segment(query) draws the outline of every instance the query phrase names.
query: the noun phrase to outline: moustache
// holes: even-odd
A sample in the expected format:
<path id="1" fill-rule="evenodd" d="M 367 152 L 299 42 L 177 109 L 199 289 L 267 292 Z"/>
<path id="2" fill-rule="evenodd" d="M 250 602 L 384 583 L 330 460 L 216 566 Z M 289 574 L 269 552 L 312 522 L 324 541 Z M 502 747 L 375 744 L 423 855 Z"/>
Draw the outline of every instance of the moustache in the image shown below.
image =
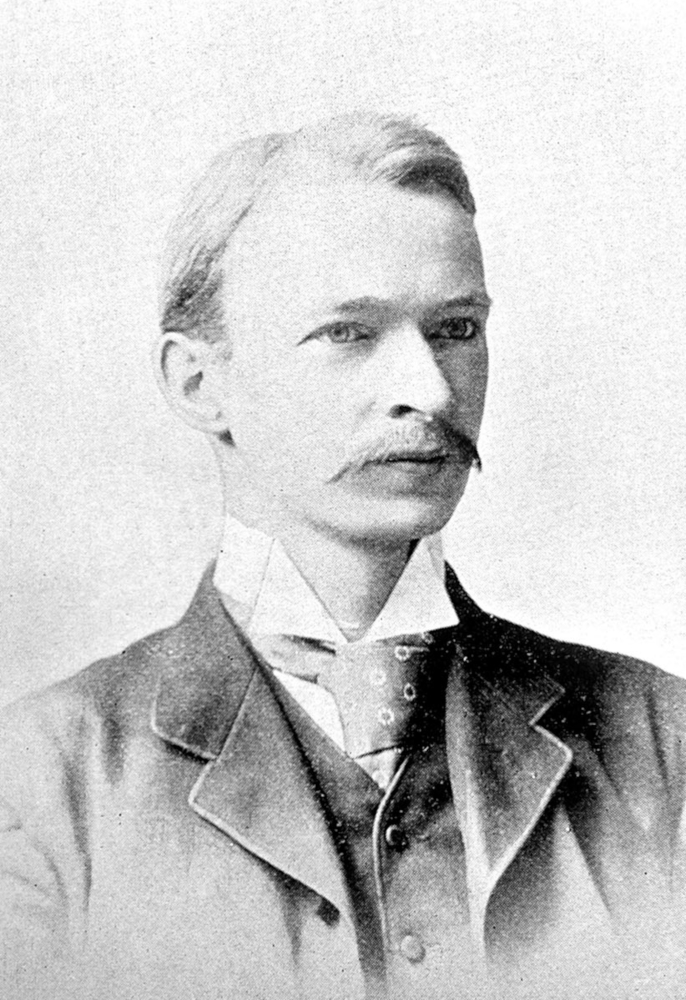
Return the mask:
<path id="1" fill-rule="evenodd" d="M 334 482 L 350 471 L 360 471 L 365 465 L 419 457 L 456 458 L 463 466 L 481 471 L 482 463 L 475 441 L 467 434 L 443 421 L 434 420 L 429 423 L 415 423 L 390 427 L 382 432 L 369 433 L 364 439 L 353 442 L 343 464 L 329 481 Z"/>

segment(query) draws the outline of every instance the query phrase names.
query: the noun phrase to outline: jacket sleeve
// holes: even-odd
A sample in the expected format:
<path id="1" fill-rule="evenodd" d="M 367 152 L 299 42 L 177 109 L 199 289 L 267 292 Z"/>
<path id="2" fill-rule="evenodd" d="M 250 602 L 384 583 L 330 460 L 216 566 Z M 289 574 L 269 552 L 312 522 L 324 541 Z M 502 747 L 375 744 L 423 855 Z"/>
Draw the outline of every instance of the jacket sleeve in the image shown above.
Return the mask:
<path id="1" fill-rule="evenodd" d="M 0 996 L 20 999 L 62 996 L 58 983 L 69 978 L 67 970 L 83 935 L 87 882 L 87 855 L 80 840 L 67 748 L 58 735 L 59 721 L 38 698 L 11 707 L 0 717 Z"/>

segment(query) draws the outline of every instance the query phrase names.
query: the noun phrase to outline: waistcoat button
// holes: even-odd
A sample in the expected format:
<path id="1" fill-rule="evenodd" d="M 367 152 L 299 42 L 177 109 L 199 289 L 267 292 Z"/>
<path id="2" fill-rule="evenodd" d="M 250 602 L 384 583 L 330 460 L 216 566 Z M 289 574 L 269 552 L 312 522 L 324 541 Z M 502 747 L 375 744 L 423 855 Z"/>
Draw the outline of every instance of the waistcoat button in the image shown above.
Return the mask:
<path id="1" fill-rule="evenodd" d="M 425 956 L 425 949 L 419 938 L 411 934 L 407 934 L 402 940 L 400 944 L 400 952 L 409 962 L 416 963 L 421 962 Z"/>
<path id="2" fill-rule="evenodd" d="M 406 845 L 406 837 L 404 832 L 400 826 L 394 824 L 387 826 L 385 833 L 385 838 L 387 845 L 393 848 L 400 848 Z"/>

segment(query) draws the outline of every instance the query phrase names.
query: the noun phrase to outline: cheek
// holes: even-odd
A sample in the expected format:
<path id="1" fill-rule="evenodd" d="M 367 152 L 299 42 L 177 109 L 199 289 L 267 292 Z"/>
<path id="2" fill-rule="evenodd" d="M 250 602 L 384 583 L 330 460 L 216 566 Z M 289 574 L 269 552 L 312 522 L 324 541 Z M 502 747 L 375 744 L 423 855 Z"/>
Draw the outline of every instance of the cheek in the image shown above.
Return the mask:
<path id="1" fill-rule="evenodd" d="M 488 375 L 488 354 L 485 341 L 468 352 L 442 365 L 444 375 L 450 384 L 458 415 L 469 419 L 472 423 L 480 420 L 484 405 Z"/>
<path id="2" fill-rule="evenodd" d="M 485 344 L 483 350 L 479 355 L 472 363 L 470 372 L 471 406 L 478 411 L 479 417 L 483 410 L 487 386 L 488 376 L 488 356 Z"/>
<path id="3" fill-rule="evenodd" d="M 272 468 L 288 478 L 325 480 L 340 467 L 351 434 L 350 407 L 342 397 L 340 379 L 333 385 L 323 378 L 296 371 L 288 372 L 285 366 L 258 369 L 242 365 L 235 368 L 227 386 L 227 400 L 232 434 L 236 447 L 249 457 L 252 464 L 267 469 Z"/>
<path id="4" fill-rule="evenodd" d="M 267 433 L 282 426 L 285 431 L 292 422 L 292 414 L 287 413 L 293 398 L 292 381 L 285 365 L 275 364 L 261 348 L 260 339 L 255 338 L 252 350 L 249 354 L 237 351 L 231 361 L 224 387 L 225 404 L 230 417 L 232 432 L 237 444 L 242 436 L 252 439 L 260 431 Z"/>

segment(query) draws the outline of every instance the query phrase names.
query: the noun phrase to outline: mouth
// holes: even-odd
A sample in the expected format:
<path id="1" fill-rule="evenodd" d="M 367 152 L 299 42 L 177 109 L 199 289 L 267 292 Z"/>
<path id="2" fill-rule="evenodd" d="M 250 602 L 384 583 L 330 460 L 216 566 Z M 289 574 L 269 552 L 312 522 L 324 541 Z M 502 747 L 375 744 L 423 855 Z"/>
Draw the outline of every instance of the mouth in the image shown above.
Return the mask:
<path id="1" fill-rule="evenodd" d="M 367 443 L 363 441 L 359 442 L 349 458 L 331 478 L 331 482 L 337 481 L 347 474 L 386 470 L 387 474 L 397 473 L 393 479 L 417 482 L 420 478 L 432 478 L 451 470 L 461 468 L 468 471 L 473 467 L 480 471 L 481 461 L 475 443 L 467 434 L 456 429 L 447 427 L 438 427 L 430 435 L 425 429 L 412 427 L 392 428 L 396 434 L 381 435 Z"/>
<path id="2" fill-rule="evenodd" d="M 379 464 L 411 463 L 412 464 L 431 465 L 443 463 L 451 457 L 449 452 L 443 450 L 421 451 L 409 451 L 395 452 L 386 456 L 380 460 Z"/>

